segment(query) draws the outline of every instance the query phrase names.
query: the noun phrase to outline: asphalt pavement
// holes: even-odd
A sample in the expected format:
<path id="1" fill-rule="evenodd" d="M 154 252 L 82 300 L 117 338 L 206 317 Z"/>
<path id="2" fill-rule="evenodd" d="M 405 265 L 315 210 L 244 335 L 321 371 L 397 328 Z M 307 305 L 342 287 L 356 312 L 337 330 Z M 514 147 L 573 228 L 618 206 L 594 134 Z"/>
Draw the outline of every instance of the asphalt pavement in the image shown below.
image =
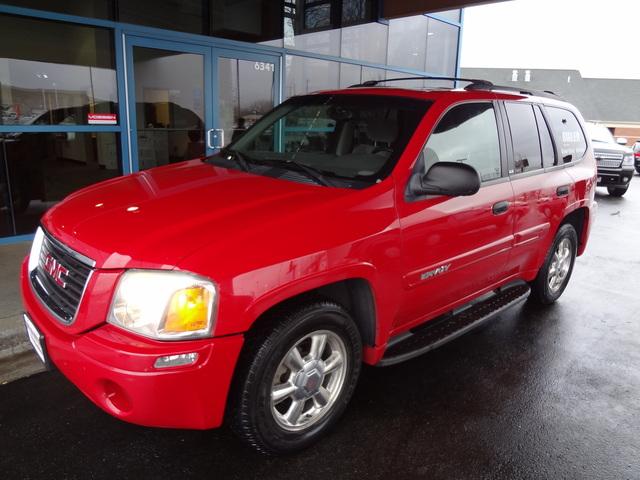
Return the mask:
<path id="1" fill-rule="evenodd" d="M 303 453 L 281 458 L 264 457 L 246 448 L 225 428 L 209 431 L 161 430 L 130 425 L 108 416 L 88 401 L 59 373 L 45 372 L 0 386 L 0 479 L 185 478 L 305 478 L 544 479 L 640 479 L 640 250 L 637 246 L 640 233 L 640 178 L 636 177 L 626 197 L 616 200 L 602 191 L 597 197 L 600 208 L 586 255 L 578 259 L 568 288 L 558 304 L 544 309 L 528 304 L 504 313 L 485 326 L 429 354 L 395 367 L 365 369 L 354 397 L 342 421 L 323 441 Z"/>

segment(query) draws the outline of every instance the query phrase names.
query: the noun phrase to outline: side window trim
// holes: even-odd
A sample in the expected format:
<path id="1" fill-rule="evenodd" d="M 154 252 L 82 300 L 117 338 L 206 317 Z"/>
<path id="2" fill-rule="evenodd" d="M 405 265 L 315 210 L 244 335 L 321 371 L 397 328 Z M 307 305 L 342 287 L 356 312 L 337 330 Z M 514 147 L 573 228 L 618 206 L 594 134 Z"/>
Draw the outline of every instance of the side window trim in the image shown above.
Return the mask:
<path id="1" fill-rule="evenodd" d="M 557 147 L 553 133 L 551 128 L 550 123 L 542 104 L 534 104 L 534 110 L 539 111 L 547 129 L 552 146 L 554 154 L 553 159 L 553 165 L 548 167 L 544 165 L 544 154 L 542 146 L 542 137 L 541 126 L 538 122 L 538 117 L 536 114 L 536 122 L 538 127 L 538 131 L 540 143 L 541 151 L 543 154 L 543 168 L 545 171 L 549 168 L 552 168 L 560 165 L 559 160 L 559 151 Z"/>
<path id="2" fill-rule="evenodd" d="M 542 158 L 542 150 L 540 148 L 542 167 L 530 171 L 515 173 L 515 161 L 514 154 L 513 139 L 506 109 L 506 105 L 507 101 L 501 101 L 502 112 L 504 116 L 504 121 L 503 121 L 508 137 L 507 144 L 509 148 L 508 166 L 509 178 L 521 178 L 541 174 L 546 171 Z M 537 104 L 533 102 L 519 101 L 514 103 L 527 104 L 534 108 Z M 536 129 L 538 137 L 538 142 L 541 147 L 540 136 L 538 131 Z M 535 113 L 532 109 L 533 114 L 535 119 Z"/>

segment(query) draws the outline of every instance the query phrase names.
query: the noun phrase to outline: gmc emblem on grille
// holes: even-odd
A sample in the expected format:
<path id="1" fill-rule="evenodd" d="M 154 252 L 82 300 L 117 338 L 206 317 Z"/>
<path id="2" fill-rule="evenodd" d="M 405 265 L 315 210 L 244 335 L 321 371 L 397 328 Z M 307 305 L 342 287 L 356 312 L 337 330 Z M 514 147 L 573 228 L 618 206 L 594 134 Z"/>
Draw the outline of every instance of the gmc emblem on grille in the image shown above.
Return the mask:
<path id="1" fill-rule="evenodd" d="M 44 264 L 44 268 L 47 273 L 52 277 L 56 284 L 62 288 L 66 288 L 66 283 L 65 278 L 69 275 L 69 270 L 60 264 L 51 254 L 47 254 L 45 258 Z"/>

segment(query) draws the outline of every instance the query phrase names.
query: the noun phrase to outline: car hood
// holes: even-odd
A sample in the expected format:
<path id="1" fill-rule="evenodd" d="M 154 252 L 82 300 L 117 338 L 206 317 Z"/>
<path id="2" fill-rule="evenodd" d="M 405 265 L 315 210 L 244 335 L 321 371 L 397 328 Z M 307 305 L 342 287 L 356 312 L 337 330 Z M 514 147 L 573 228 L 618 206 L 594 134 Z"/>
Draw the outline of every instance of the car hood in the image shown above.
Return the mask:
<path id="1" fill-rule="evenodd" d="M 617 153 L 624 154 L 633 153 L 633 150 L 629 147 L 617 144 L 617 143 L 602 142 L 592 141 L 592 144 L 594 152 L 598 152 Z"/>
<path id="2" fill-rule="evenodd" d="M 296 212 L 308 212 L 316 207 L 322 207 L 326 202 L 354 191 L 346 189 L 322 187 L 266 177 L 210 165 L 198 159 L 121 177 L 97 184 L 76 192 L 48 211 L 42 222 L 45 229 L 62 243 L 95 261 L 98 268 L 173 268 L 184 258 L 221 237 L 234 235 L 234 229 L 251 229 L 259 235 L 267 229 L 269 222 Z"/>

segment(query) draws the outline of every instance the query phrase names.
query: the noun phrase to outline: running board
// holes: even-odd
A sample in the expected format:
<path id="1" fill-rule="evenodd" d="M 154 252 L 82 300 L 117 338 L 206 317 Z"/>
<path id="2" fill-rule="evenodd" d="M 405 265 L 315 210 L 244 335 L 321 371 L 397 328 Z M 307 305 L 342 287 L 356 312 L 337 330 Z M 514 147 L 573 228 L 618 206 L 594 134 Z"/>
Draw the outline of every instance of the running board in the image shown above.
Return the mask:
<path id="1" fill-rule="evenodd" d="M 519 283 L 501 288 L 489 297 L 482 297 L 465 308 L 426 323 L 398 337 L 396 341 L 392 341 L 384 356 L 375 366 L 390 366 L 417 357 L 437 348 L 483 324 L 501 312 L 524 302 L 530 294 L 530 287 L 525 283 Z"/>

